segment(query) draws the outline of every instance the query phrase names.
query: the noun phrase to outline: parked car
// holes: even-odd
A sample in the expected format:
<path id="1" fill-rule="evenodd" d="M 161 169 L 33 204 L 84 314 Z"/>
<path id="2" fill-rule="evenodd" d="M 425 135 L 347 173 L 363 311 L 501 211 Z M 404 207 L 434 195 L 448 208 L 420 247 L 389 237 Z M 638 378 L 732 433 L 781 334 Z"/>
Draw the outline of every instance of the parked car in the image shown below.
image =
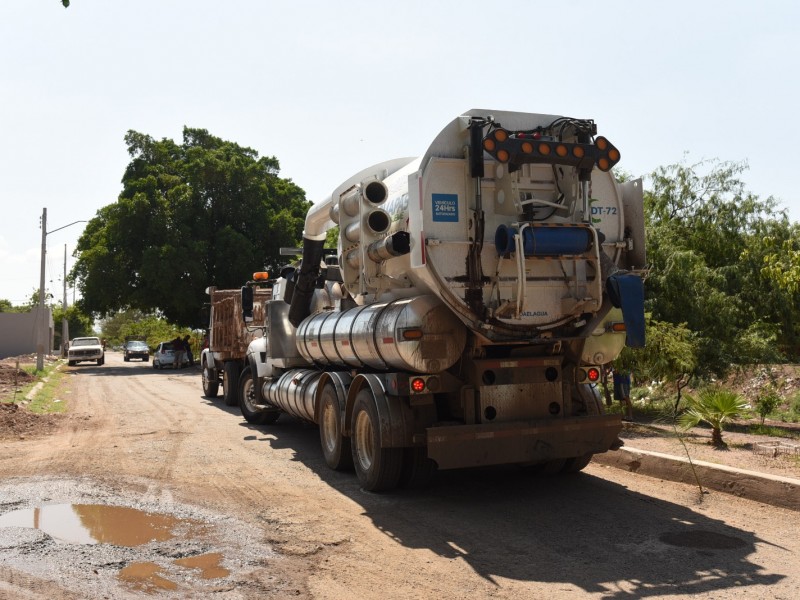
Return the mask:
<path id="1" fill-rule="evenodd" d="M 104 349 L 101 340 L 97 337 L 81 337 L 79 338 L 74 338 L 70 343 L 67 354 L 68 362 L 68 366 L 73 366 L 80 362 L 89 361 L 96 361 L 97 365 L 104 365 Z"/>
<path id="2" fill-rule="evenodd" d="M 145 362 L 148 362 L 150 357 L 148 345 L 144 341 L 134 340 L 126 342 L 124 349 L 124 361 L 128 362 L 132 359 L 140 359 Z"/>
<path id="3" fill-rule="evenodd" d="M 167 367 L 174 367 L 174 352 L 172 342 L 160 342 L 153 356 L 153 369 L 161 369 Z M 181 362 L 181 368 L 188 366 L 189 362 L 188 357 L 184 351 Z"/>

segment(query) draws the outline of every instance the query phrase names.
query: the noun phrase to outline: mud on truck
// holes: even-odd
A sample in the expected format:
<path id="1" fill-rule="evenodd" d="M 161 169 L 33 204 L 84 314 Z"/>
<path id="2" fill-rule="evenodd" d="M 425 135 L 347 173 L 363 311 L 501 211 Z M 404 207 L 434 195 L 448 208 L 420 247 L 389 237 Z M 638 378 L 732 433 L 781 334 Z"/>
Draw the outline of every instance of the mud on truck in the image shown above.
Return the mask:
<path id="1" fill-rule="evenodd" d="M 641 180 L 618 183 L 610 172 L 621 152 L 588 119 L 475 109 L 454 119 L 439 133 L 422 156 L 381 162 L 350 177 L 306 214 L 301 261 L 270 281 L 273 297 L 264 303 L 263 335 L 250 343 L 239 386 L 244 417 L 256 423 L 273 423 L 281 411 L 318 425 L 323 455 L 329 467 L 337 470 L 354 469 L 364 490 L 374 491 L 427 484 L 437 469 L 514 463 L 548 474 L 581 471 L 595 454 L 617 448 L 621 416 L 606 415 L 596 385 L 603 365 L 615 359 L 625 345 L 644 345 L 643 274 L 645 259 Z M 331 257 L 323 247 L 327 230 L 339 226 L 338 248 Z M 245 315 L 254 308 L 253 286 L 243 288 L 242 303 Z"/>

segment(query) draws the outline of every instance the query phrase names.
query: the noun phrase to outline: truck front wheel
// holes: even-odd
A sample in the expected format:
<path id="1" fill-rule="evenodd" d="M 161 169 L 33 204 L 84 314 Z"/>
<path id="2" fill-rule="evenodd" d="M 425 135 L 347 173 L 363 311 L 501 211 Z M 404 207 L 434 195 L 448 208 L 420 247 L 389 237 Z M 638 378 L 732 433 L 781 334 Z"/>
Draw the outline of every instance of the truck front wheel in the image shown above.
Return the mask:
<path id="1" fill-rule="evenodd" d="M 344 437 L 342 433 L 342 413 L 334 385 L 328 382 L 323 388 L 321 395 L 320 418 L 319 426 L 320 440 L 325 460 L 330 468 L 336 470 L 352 470 L 353 462 L 350 438 Z"/>
<path id="2" fill-rule="evenodd" d="M 381 428 L 375 399 L 370 389 L 363 389 L 357 394 L 354 404 L 352 423 L 352 456 L 356 473 L 361 484 L 365 490 L 374 492 L 390 490 L 396 486 L 400 477 L 403 458 L 403 448 L 381 448 Z"/>
<path id="3" fill-rule="evenodd" d="M 204 362 L 202 372 L 202 384 L 205 397 L 212 398 L 217 397 L 219 385 L 218 377 L 215 369 L 208 367 Z"/>
<path id="4" fill-rule="evenodd" d="M 248 366 L 242 372 L 239 379 L 239 405 L 243 416 L 248 423 L 255 424 L 271 424 L 275 422 L 281 414 L 278 410 L 272 410 L 261 408 L 257 406 L 256 388 L 251 368 Z"/>
<path id="5" fill-rule="evenodd" d="M 238 364 L 235 361 L 224 362 L 223 375 L 223 396 L 224 404 L 228 406 L 239 406 L 238 396 L 239 370 Z"/>

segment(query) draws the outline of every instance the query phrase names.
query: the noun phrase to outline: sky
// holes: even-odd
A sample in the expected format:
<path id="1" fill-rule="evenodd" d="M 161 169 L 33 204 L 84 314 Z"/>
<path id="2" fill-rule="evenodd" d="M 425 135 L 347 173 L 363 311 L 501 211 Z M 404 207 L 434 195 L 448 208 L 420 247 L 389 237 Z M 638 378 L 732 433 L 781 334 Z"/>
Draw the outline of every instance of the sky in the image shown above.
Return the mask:
<path id="1" fill-rule="evenodd" d="M 128 130 L 181 142 L 183 126 L 198 128 L 280 160 L 280 176 L 294 180 L 313 202 L 323 199 L 355 172 L 386 159 L 422 155 L 438 132 L 455 117 L 472 108 L 555 114 L 596 120 L 598 131 L 622 151 L 621 170 L 642 177 L 661 166 L 715 159 L 749 164 L 743 178 L 749 191 L 762 198 L 773 196 L 795 222 L 800 220 L 800 196 L 794 187 L 800 122 L 794 115 L 800 90 L 800 3 L 793 0 L 608 1 L 342 0 L 73 0 L 66 10 L 59 0 L 4 0 L 0 5 L 0 222 L 0 298 L 22 305 L 39 286 L 43 209 L 47 209 L 46 289 L 62 301 L 65 247 L 68 271 L 76 261 L 72 254 L 85 224 L 100 208 L 116 201 L 129 157 L 123 138 Z"/>

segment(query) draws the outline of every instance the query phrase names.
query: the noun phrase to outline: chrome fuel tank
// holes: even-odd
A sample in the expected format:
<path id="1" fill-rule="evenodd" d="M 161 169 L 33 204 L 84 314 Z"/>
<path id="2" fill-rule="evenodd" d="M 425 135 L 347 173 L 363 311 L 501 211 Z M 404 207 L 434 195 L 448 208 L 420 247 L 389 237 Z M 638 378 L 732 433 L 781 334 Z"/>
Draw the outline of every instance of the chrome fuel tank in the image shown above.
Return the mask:
<path id="1" fill-rule="evenodd" d="M 395 369 L 423 373 L 436 373 L 451 367 L 462 354 L 466 341 L 466 329 L 462 322 L 435 296 L 426 295 L 361 306 L 342 312 L 331 311 L 318 313 L 304 320 L 297 329 L 297 345 L 299 353 L 307 360 L 317 364 L 356 368 L 365 366 L 378 370 Z"/>

